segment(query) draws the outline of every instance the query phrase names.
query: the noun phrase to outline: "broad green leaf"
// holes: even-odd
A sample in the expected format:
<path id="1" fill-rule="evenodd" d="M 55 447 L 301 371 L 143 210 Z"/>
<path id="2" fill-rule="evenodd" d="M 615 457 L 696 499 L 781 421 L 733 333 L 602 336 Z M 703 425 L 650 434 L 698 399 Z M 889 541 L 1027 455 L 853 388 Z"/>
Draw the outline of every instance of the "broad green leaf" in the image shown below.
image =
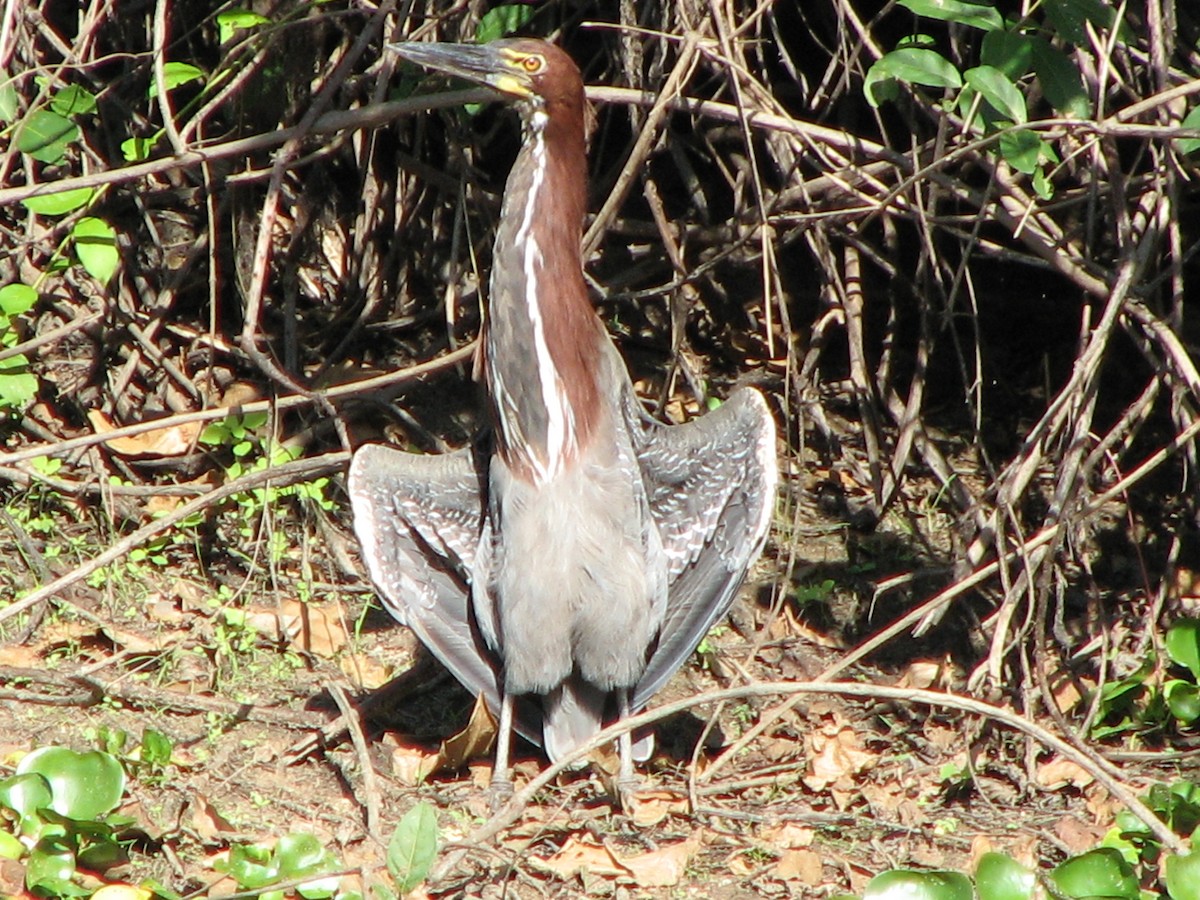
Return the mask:
<path id="1" fill-rule="evenodd" d="M 1181 122 L 1181 127 L 1200 130 L 1200 105 L 1190 111 Z M 1179 138 L 1176 143 L 1181 153 L 1188 154 L 1195 152 L 1200 146 L 1200 139 L 1194 138 Z"/>
<path id="2" fill-rule="evenodd" d="M 7 316 L 21 315 L 31 309 L 38 300 L 38 293 L 33 287 L 20 283 L 13 283 L 0 288 L 0 310 Z"/>
<path id="3" fill-rule="evenodd" d="M 269 19 L 257 13 L 240 8 L 228 10 L 217 15 L 219 43 L 224 44 L 233 38 L 237 30 L 249 30 L 270 23 Z"/>
<path id="4" fill-rule="evenodd" d="M 1023 129 L 1011 129 L 1000 134 L 999 145 L 1001 155 L 1015 170 L 1030 176 L 1036 172 L 1041 161 L 1044 142 L 1035 132 Z"/>
<path id="5" fill-rule="evenodd" d="M 114 276 L 119 264 L 119 253 L 114 229 L 104 220 L 93 217 L 83 217 L 70 231 L 75 243 L 75 252 L 81 264 L 97 281 L 104 285 Z"/>
<path id="6" fill-rule="evenodd" d="M 37 376 L 27 371 L 30 361 L 22 354 L 0 360 L 0 409 L 20 409 L 33 400 L 37 393 L 39 384 Z"/>
<path id="7" fill-rule="evenodd" d="M 436 856 L 438 836 L 435 811 L 429 804 L 422 802 L 410 809 L 397 825 L 389 842 L 386 860 L 387 867 L 395 881 L 398 892 L 403 895 L 415 889 L 426 877 Z"/>
<path id="8" fill-rule="evenodd" d="M 25 877 L 27 886 L 33 891 L 43 895 L 61 898 L 86 895 L 92 893 L 72 884 L 70 880 L 75 873 L 75 860 L 65 835 L 42 837 L 31 849 L 26 865 Z"/>
<path id="9" fill-rule="evenodd" d="M 1088 41 L 1085 24 L 1089 22 L 1098 30 L 1110 30 L 1117 21 L 1115 5 L 1110 5 L 1102 0 L 1045 0 L 1043 5 L 1048 19 L 1056 31 L 1069 42 L 1079 45 L 1086 45 Z M 1132 37 L 1132 32 L 1122 21 L 1119 25 L 1118 37 L 1127 43 Z"/>
<path id="10" fill-rule="evenodd" d="M 1189 725 L 1200 719 L 1200 689 L 1193 683 L 1175 679 L 1167 681 L 1163 688 L 1168 707 L 1174 717 L 1184 724 Z"/>
<path id="11" fill-rule="evenodd" d="M 214 868 L 231 876 L 241 890 L 257 890 L 279 882 L 278 860 L 273 859 L 269 849 L 258 845 L 235 844 L 230 849 L 227 860 L 214 862 Z"/>
<path id="12" fill-rule="evenodd" d="M 1101 848 L 1070 859 L 1060 865 L 1051 872 L 1050 878 L 1061 893 L 1071 898 L 1110 898 L 1114 900 L 1140 900 L 1140 888 L 1132 870 L 1117 850 L 1109 848 Z"/>
<path id="13" fill-rule="evenodd" d="M 32 112 L 19 127 L 16 134 L 16 144 L 19 151 L 28 154 L 41 162 L 56 163 L 64 157 L 67 147 L 79 137 L 79 129 L 73 121 L 57 113 L 45 109 Z"/>
<path id="14" fill-rule="evenodd" d="M 119 804 L 125 788 L 124 771 L 115 757 L 101 751 L 78 753 L 68 748 L 51 746 L 34 750 L 23 758 L 16 769 L 18 774 L 35 773 L 44 777 L 50 786 L 53 798 L 50 808 L 61 815 L 76 820 L 91 820 L 110 812 Z"/>
<path id="15" fill-rule="evenodd" d="M 533 17 L 537 7 L 531 4 L 504 4 L 489 10 L 482 18 L 477 26 L 476 43 L 486 43 L 509 35 L 521 28 Z"/>
<path id="16" fill-rule="evenodd" d="M 1001 30 L 994 30 L 986 33 L 981 44 L 980 59 L 982 64 L 993 66 L 1001 71 L 1011 80 L 1016 82 L 1029 72 L 1032 64 L 1032 41 L 1028 36 L 1018 33 Z"/>
<path id="17" fill-rule="evenodd" d="M 1169 897 L 1173 900 L 1200 900 L 1200 849 L 1186 854 L 1173 854 L 1166 857 L 1165 864 L 1165 881 Z"/>
<path id="18" fill-rule="evenodd" d="M 198 67 L 189 63 L 177 62 L 168 62 L 163 66 L 164 72 L 163 77 L 165 88 L 168 92 L 182 85 L 198 80 L 202 80 L 207 77 L 206 73 Z M 154 99 L 158 93 L 157 79 L 151 79 L 148 95 L 150 99 Z"/>
<path id="19" fill-rule="evenodd" d="M 24 845 L 14 836 L 7 831 L 0 830 L 0 859 L 4 859 L 15 860 L 24 855 L 25 849 Z"/>
<path id="20" fill-rule="evenodd" d="M 986 64 L 965 71 L 964 76 L 966 83 L 983 96 L 986 102 L 1005 120 L 1014 124 L 1024 124 L 1027 119 L 1025 100 L 1016 86 L 1001 70 Z"/>
<path id="21" fill-rule="evenodd" d="M 95 95 L 78 85 L 68 85 L 54 94 L 50 100 L 50 108 L 58 114 L 66 116 L 95 113 L 97 104 Z"/>
<path id="22" fill-rule="evenodd" d="M 92 200 L 96 193 L 95 189 L 89 188 L 78 188 L 53 193 L 34 196 L 21 201 L 22 205 L 32 212 L 42 215 L 57 216 L 72 212 L 87 205 Z"/>
<path id="23" fill-rule="evenodd" d="M 962 79 L 959 73 L 951 63 L 935 51 L 916 47 L 907 47 L 889 52 L 871 67 L 882 66 L 888 75 L 901 81 L 933 87 L 958 88 L 962 86 Z"/>
<path id="24" fill-rule="evenodd" d="M 0 806 L 9 809 L 20 819 L 22 832 L 31 835 L 36 833 L 40 824 L 38 812 L 49 807 L 53 799 L 50 785 L 44 777 L 36 773 L 28 773 L 14 775 L 0 782 Z M 0 387 L 5 379 L 0 378 Z"/>
<path id="25" fill-rule="evenodd" d="M 894 870 L 882 873 L 871 880 L 863 893 L 863 900 L 973 900 L 973 890 L 969 879 L 960 873 L 947 871 L 925 872 L 906 870 Z"/>
<path id="26" fill-rule="evenodd" d="M 1053 184 L 1049 176 L 1044 169 L 1040 168 L 1033 173 L 1033 180 L 1032 182 L 1035 192 L 1041 200 L 1046 201 L 1053 197 Z"/>
<path id="27" fill-rule="evenodd" d="M 1035 38 L 1031 40 L 1033 66 L 1044 95 L 1053 108 L 1061 115 L 1084 119 L 1091 117 L 1092 106 L 1077 66 L 1072 62 L 1071 58 L 1042 39 Z"/>
<path id="28" fill-rule="evenodd" d="M 1003 28 L 1003 22 L 999 12 L 991 5 L 953 0 L 899 0 L 899 4 L 918 15 L 969 26 L 989 31 Z"/>
<path id="29" fill-rule="evenodd" d="M 990 851 L 981 857 L 977 866 L 975 876 L 975 884 L 979 900 L 1031 900 L 1036 886 L 1036 877 L 1034 873 L 1007 855 Z"/>
<path id="30" fill-rule="evenodd" d="M 885 102 L 895 100 L 899 94 L 899 89 L 895 78 L 882 66 L 878 62 L 870 67 L 864 79 L 863 88 L 864 95 L 870 105 L 876 108 Z"/>
<path id="31" fill-rule="evenodd" d="M 1175 664 L 1186 667 L 1193 675 L 1194 680 L 1200 681 L 1200 619 L 1182 619 L 1175 622 L 1168 628 L 1164 641 L 1168 656 Z"/>

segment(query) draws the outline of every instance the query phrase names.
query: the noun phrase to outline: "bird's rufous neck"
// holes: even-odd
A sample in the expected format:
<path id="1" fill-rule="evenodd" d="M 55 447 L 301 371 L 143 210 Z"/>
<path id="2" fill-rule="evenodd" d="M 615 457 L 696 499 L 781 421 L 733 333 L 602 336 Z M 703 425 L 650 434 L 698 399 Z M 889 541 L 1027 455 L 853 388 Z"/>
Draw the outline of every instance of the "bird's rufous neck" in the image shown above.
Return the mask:
<path id="1" fill-rule="evenodd" d="M 485 348 L 490 394 L 497 423 L 499 450 L 511 467 L 537 481 L 552 477 L 586 444 L 607 412 L 605 386 L 598 384 L 600 356 L 606 336 L 588 298 L 582 268 L 580 245 L 586 202 L 586 161 L 582 116 L 563 115 L 563 110 L 534 108 L 525 114 L 525 141 L 508 179 L 494 253 L 488 331 Z"/>

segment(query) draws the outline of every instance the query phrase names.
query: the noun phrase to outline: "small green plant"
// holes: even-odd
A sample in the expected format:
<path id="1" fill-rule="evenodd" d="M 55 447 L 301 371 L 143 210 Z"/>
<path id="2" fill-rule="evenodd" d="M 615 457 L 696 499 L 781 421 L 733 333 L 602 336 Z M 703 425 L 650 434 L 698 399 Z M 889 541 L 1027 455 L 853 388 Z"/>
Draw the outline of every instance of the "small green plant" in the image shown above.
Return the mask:
<path id="1" fill-rule="evenodd" d="M 0 359 L 0 415 L 18 413 L 36 397 L 39 384 L 37 377 L 29 371 L 30 361 L 24 354 L 15 354 Z M 20 338 L 13 319 L 30 311 L 38 300 L 38 294 L 33 288 L 16 282 L 0 288 L 0 350 L 16 347 Z"/>
<path id="2" fill-rule="evenodd" d="M 292 890 L 305 900 L 349 900 L 358 893 L 341 892 L 341 876 L 330 875 L 341 867 L 339 859 L 312 834 L 290 833 L 280 838 L 273 846 L 266 844 L 236 844 L 231 847 L 228 859 L 215 864 L 216 869 L 230 876 L 241 891 L 255 891 L 262 900 L 282 900 L 288 894 L 282 889 L 271 889 L 276 885 L 300 881 Z"/>
<path id="3" fill-rule="evenodd" d="M 1097 0 L 1058 0 L 1035 6 L 1039 20 L 1030 15 L 1006 20 L 993 5 L 955 0 L 899 0 L 900 5 L 922 18 L 946 22 L 982 32 L 978 65 L 961 71 L 935 48 L 935 38 L 918 31 L 873 64 L 862 85 L 867 101 L 875 106 L 899 97 L 898 83 L 952 92 L 952 103 L 970 130 L 995 136 L 1000 156 L 1016 170 L 1030 177 L 1037 195 L 1047 200 L 1053 192 L 1048 170 L 1060 161 L 1054 149 L 1032 126 L 1026 95 L 1040 94 L 1060 117 L 1085 118 L 1091 116 L 1091 103 L 1078 68 L 1060 45 L 1087 43 L 1087 26 L 1124 33 L 1113 9 Z"/>
<path id="4" fill-rule="evenodd" d="M 77 752 L 68 748 L 51 746 L 32 751 L 21 760 L 14 775 L 0 782 L 0 809 L 13 821 L 14 831 L 0 831 L 0 856 L 24 861 L 26 888 L 41 896 L 64 897 L 86 896 L 91 893 L 74 882 L 79 867 L 102 872 L 127 860 L 125 849 L 119 836 L 133 821 L 115 813 L 125 790 L 125 772 L 117 757 L 104 751 Z"/>

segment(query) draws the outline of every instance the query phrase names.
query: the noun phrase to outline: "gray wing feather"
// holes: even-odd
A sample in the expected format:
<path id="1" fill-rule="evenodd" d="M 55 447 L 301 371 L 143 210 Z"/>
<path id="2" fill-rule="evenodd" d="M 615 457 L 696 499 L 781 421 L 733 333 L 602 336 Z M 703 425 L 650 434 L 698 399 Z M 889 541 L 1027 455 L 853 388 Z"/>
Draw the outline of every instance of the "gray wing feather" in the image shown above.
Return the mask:
<path id="1" fill-rule="evenodd" d="M 642 443 L 637 452 L 651 508 L 668 561 L 669 599 L 658 642 L 631 697 L 634 710 L 643 706 L 684 663 L 710 628 L 727 613 L 748 569 L 763 548 L 772 513 L 777 479 L 774 423 L 761 393 L 746 387 L 735 392 L 721 407 L 694 421 L 677 427 L 640 423 Z"/>
<path id="2" fill-rule="evenodd" d="M 421 641 L 474 696 L 482 695 L 495 715 L 500 707 L 500 663 L 488 649 L 472 614 L 470 581 L 479 546 L 488 547 L 477 457 L 470 448 L 439 455 L 410 454 L 382 444 L 360 446 L 352 458 L 348 480 L 354 525 L 371 578 L 389 614 L 413 630 Z M 541 742 L 541 712 L 529 703 L 517 703 L 517 730 L 536 744 Z"/>

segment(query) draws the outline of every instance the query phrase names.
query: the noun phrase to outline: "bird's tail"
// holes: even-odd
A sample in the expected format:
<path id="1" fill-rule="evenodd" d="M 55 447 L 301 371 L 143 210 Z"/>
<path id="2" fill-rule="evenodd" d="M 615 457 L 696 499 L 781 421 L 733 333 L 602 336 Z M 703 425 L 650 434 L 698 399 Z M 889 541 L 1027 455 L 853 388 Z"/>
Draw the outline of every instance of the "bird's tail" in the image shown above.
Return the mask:
<path id="1" fill-rule="evenodd" d="M 543 698 L 543 746 L 550 760 L 556 762 L 575 748 L 592 737 L 602 728 L 609 694 L 577 677 L 566 680 Z M 642 763 L 650 757 L 654 746 L 653 732 L 634 736 L 633 753 L 634 759 Z"/>

